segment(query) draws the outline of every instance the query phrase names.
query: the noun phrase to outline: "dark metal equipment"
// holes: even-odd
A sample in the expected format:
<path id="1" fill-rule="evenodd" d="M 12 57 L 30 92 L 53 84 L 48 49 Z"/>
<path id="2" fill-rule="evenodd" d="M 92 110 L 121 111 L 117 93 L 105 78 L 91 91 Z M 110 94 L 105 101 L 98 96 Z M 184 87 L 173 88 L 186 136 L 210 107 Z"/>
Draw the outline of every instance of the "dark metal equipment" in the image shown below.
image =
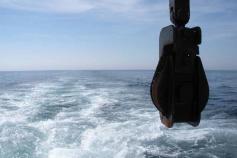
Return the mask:
<path id="1" fill-rule="evenodd" d="M 170 128 L 172 127 L 174 123 L 181 123 L 186 122 L 193 126 L 198 126 L 200 122 L 201 114 L 207 103 L 209 96 L 209 86 L 201 60 L 199 56 L 199 44 L 201 44 L 201 28 L 199 27 L 189 28 L 185 27 L 190 18 L 190 0 L 170 0 L 170 17 L 171 21 L 174 25 L 167 26 L 161 30 L 159 48 L 160 59 L 151 84 L 151 97 L 154 104 L 160 112 L 161 121 L 166 126 Z"/>

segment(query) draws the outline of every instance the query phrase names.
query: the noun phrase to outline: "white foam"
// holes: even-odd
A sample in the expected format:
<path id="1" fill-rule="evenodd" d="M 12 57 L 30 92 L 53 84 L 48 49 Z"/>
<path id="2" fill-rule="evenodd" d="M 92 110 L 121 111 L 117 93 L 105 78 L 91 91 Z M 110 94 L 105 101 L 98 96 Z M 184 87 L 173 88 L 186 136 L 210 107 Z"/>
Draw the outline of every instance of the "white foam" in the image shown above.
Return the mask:
<path id="1" fill-rule="evenodd" d="M 68 90 L 64 93 L 57 94 L 58 89 L 65 89 L 64 84 L 72 80 L 60 80 L 64 83 L 41 83 L 32 88 L 19 93 L 6 93 L 0 97 L 6 98 L 5 102 L 7 102 L 13 106 L 17 106 L 19 109 L 12 111 L 3 111 L 0 116 L 0 124 L 9 121 L 11 122 L 25 124 L 38 130 L 45 135 L 41 140 L 40 145 L 37 145 L 36 154 L 43 157 L 54 158 L 111 158 L 109 157 L 120 158 L 133 157 L 140 158 L 145 157 L 145 153 L 167 157 L 177 157 L 184 153 L 183 148 L 179 146 L 178 142 L 183 142 L 188 143 L 195 147 L 199 145 L 203 140 L 209 144 L 215 143 L 215 138 L 209 136 L 217 129 L 221 127 L 216 127 L 217 121 L 211 122 L 214 127 L 210 127 L 209 122 L 195 129 L 184 126 L 180 128 L 167 129 L 160 124 L 158 112 L 144 105 L 144 108 L 136 108 L 133 104 L 129 109 L 119 111 L 119 114 L 123 117 L 123 121 L 119 120 L 105 120 L 108 118 L 98 117 L 95 115 L 102 111 L 105 106 L 112 106 L 119 101 L 114 98 L 116 90 L 107 89 L 105 88 L 89 89 L 84 86 L 80 86 L 76 82 L 72 89 Z M 41 103 L 51 103 L 53 102 L 65 104 L 78 103 L 78 110 L 70 109 L 66 108 L 61 110 L 55 117 L 47 120 L 38 120 L 34 122 L 28 122 L 27 118 L 41 110 Z M 140 97 L 129 93 L 127 97 L 134 99 Z M 86 100 L 85 105 L 81 105 L 80 99 Z M 119 88 L 120 94 L 124 89 Z M 24 94 L 22 98 L 17 98 L 22 94 Z M 6 138 L 0 137 L 0 141 Z M 236 132 L 234 128 L 231 132 Z M 162 140 L 163 137 L 168 140 Z M 113 116 L 112 110 L 110 115 Z M 134 104 L 138 104 L 135 100 Z M 231 131 L 227 130 L 228 134 Z"/>
<path id="2" fill-rule="evenodd" d="M 80 150 L 74 149 L 57 148 L 55 148 L 51 150 L 50 149 L 48 156 L 48 158 L 79 158 L 80 156 Z"/>
<path id="3" fill-rule="evenodd" d="M 90 106 L 89 104 L 88 108 L 82 110 L 81 113 L 82 116 L 87 117 L 93 115 L 97 112 L 98 112 L 101 107 L 108 105 L 112 103 L 116 103 L 118 101 L 110 98 L 108 92 L 106 90 L 102 89 L 96 90 L 98 91 L 90 90 L 85 90 L 84 88 L 84 91 L 80 93 L 90 101 Z"/>
<path id="4" fill-rule="evenodd" d="M 139 125 L 134 122 L 133 122 L 127 121 L 129 122 L 120 123 L 116 123 L 106 124 L 100 125 L 93 129 L 89 129 L 87 130 L 82 134 L 81 143 L 80 149 L 86 154 L 91 154 L 91 151 L 93 151 L 93 157 L 97 156 L 102 157 L 107 157 L 104 155 L 113 155 L 113 157 L 125 157 L 129 155 L 133 155 L 135 157 L 142 157 L 143 154 L 145 150 L 146 149 L 141 146 L 140 147 L 140 142 L 148 139 L 151 137 L 158 137 L 162 135 L 162 132 L 156 127 L 158 126 L 152 126 L 152 124 L 148 124 L 144 125 L 141 124 Z"/>

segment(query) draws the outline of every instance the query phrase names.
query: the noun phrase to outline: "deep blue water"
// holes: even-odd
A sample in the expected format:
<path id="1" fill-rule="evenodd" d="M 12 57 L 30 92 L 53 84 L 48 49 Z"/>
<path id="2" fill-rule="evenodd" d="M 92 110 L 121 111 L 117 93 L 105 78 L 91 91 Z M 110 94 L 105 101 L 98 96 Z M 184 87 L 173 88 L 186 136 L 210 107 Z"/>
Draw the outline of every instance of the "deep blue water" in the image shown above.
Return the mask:
<path id="1" fill-rule="evenodd" d="M 208 105 L 202 115 L 202 120 L 200 126 L 195 128 L 185 124 L 179 124 L 170 129 L 165 128 L 160 122 L 158 112 L 151 102 L 149 94 L 149 89 L 150 83 L 153 73 L 152 71 L 50 71 L 46 72 L 0 72 L 0 158 L 113 158 L 171 158 L 175 157 L 186 158 L 233 158 L 237 157 L 237 72 L 233 71 L 208 71 L 207 74 L 210 86 L 210 99 Z"/>

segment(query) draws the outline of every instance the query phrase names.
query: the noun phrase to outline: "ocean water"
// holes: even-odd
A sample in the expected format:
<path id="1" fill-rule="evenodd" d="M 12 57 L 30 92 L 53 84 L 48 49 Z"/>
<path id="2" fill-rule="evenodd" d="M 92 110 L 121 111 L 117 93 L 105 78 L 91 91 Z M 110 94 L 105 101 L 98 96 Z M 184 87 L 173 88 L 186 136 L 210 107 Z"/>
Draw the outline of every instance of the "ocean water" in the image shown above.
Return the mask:
<path id="1" fill-rule="evenodd" d="M 186 124 L 176 124 L 173 129 L 168 129 L 163 126 L 159 119 L 159 113 L 153 105 L 149 95 L 149 89 L 150 83 L 153 73 L 152 71 L 50 71 L 46 72 L 0 72 L 0 158 L 172 158 L 176 157 L 185 158 L 233 158 L 237 157 L 237 72 L 232 71 L 208 71 L 207 74 L 210 86 L 210 100 L 205 110 L 202 114 L 202 120 L 199 127 L 194 128 Z"/>

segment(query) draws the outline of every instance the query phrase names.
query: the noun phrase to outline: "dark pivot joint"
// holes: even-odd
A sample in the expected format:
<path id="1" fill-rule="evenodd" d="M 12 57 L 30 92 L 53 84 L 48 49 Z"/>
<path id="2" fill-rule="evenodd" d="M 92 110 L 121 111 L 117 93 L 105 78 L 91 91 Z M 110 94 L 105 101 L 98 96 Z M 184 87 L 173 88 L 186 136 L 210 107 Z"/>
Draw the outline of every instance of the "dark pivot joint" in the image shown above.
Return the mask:
<path id="1" fill-rule="evenodd" d="M 201 114 L 207 103 L 209 96 L 209 86 L 201 60 L 199 56 L 199 44 L 201 44 L 201 28 L 199 27 L 189 28 L 185 27 L 190 18 L 190 4 L 189 0 L 170 0 L 170 18 L 173 24 L 162 29 L 160 36 L 160 59 L 151 84 L 151 97 L 154 104 L 160 112 L 161 121 L 166 126 L 170 128 L 175 123 L 181 123 L 186 122 L 193 126 L 198 126 L 200 122 Z"/>

